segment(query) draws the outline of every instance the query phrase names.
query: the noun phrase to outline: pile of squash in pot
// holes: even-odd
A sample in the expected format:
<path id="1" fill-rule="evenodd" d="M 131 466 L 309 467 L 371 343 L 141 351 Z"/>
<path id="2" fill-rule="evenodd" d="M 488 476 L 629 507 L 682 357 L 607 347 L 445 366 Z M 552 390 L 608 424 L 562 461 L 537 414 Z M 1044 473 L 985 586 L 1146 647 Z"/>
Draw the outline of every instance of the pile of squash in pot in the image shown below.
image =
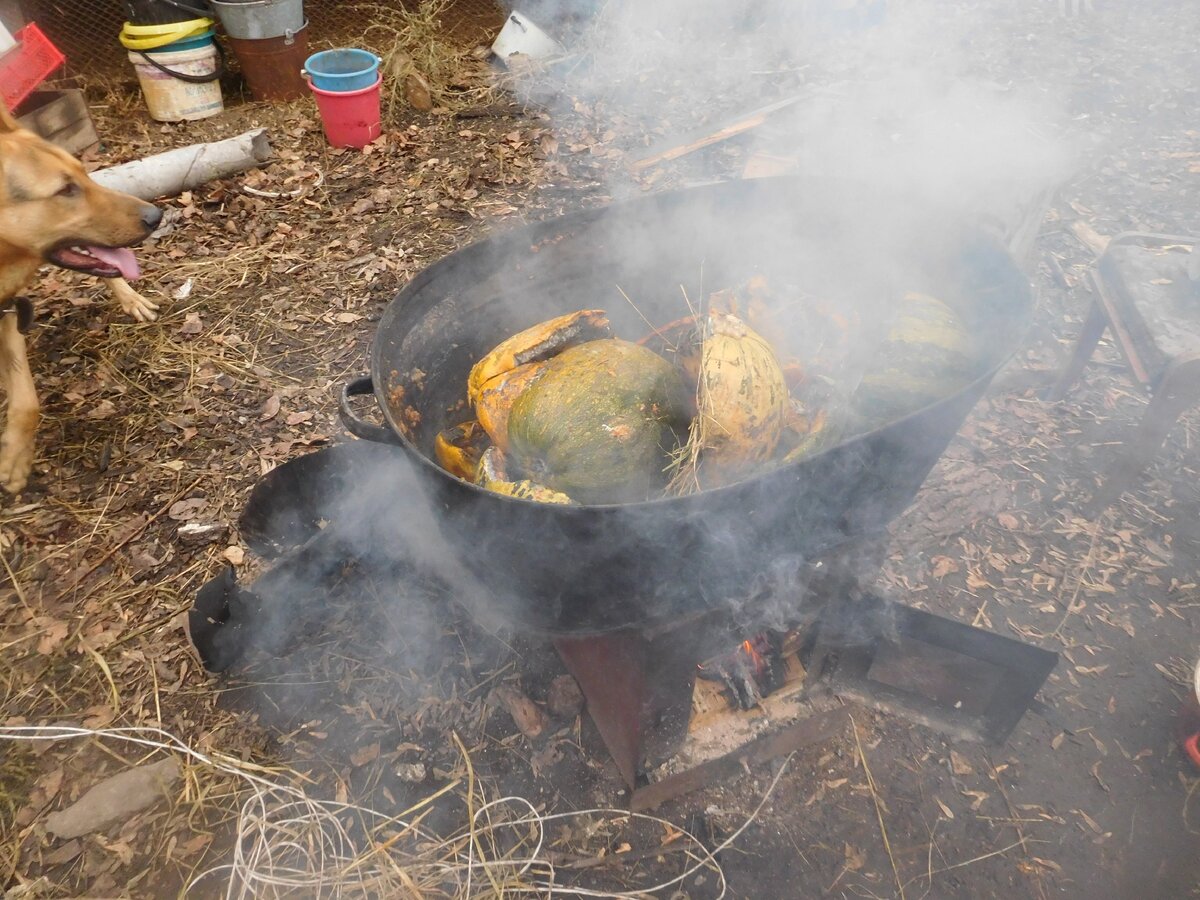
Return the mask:
<path id="1" fill-rule="evenodd" d="M 741 286 L 711 294 L 706 309 L 659 328 L 633 342 L 614 335 L 604 310 L 582 310 L 550 319 L 507 338 L 473 365 L 467 380 L 467 400 L 476 417 L 436 436 L 436 459 L 449 473 L 500 494 L 546 503 L 617 504 L 687 494 L 735 483 L 774 466 L 792 463 L 952 395 L 981 373 L 961 316 L 939 299 L 911 291 L 898 300 L 885 338 L 872 350 L 867 367 L 852 380 L 846 369 L 847 351 L 859 323 L 816 302 L 800 305 L 808 348 L 802 360 L 763 336 L 796 328 L 794 317 L 785 328 L 772 319 L 778 309 L 766 280 L 757 276 Z"/>

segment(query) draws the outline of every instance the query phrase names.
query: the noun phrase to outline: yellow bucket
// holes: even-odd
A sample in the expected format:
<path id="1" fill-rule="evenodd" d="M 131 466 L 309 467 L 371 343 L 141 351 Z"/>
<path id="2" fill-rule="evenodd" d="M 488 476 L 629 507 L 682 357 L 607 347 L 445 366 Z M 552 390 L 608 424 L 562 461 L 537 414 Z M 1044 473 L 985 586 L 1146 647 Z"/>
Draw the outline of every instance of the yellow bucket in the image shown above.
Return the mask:
<path id="1" fill-rule="evenodd" d="M 137 51 L 153 50 L 183 40 L 201 35 L 215 24 L 212 18 L 198 18 L 181 22 L 155 25 L 135 25 L 125 22 L 119 37 L 121 44 L 127 49 Z"/>

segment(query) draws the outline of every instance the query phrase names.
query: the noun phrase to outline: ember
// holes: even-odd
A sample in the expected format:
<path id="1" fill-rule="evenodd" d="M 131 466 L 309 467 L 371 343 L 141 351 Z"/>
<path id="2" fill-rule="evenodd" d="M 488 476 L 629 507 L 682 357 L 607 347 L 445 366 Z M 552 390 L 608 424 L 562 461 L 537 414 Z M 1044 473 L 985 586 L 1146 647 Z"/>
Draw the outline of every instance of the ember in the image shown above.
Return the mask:
<path id="1" fill-rule="evenodd" d="M 697 668 L 697 674 L 702 678 L 721 683 L 729 692 L 738 708 L 748 710 L 759 705 L 764 697 L 781 687 L 784 681 L 784 669 L 780 650 L 782 643 L 775 632 L 766 631 L 742 642 L 735 650 L 700 664 Z"/>

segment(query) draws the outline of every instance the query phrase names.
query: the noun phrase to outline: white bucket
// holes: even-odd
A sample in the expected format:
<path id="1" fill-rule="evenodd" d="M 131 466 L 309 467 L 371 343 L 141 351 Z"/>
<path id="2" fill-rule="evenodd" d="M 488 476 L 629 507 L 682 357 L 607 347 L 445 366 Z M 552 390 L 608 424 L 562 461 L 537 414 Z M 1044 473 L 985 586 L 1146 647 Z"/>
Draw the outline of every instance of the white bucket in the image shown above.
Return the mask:
<path id="1" fill-rule="evenodd" d="M 564 52 L 562 46 L 553 38 L 521 13 L 513 12 L 509 16 L 491 48 L 493 53 L 502 60 L 506 60 L 511 56 L 518 54 L 531 59 L 537 59 L 556 56 Z"/>
<path id="2" fill-rule="evenodd" d="M 202 119 L 219 113 L 223 110 L 223 102 L 219 81 L 193 83 L 176 78 L 156 68 L 138 52 L 129 52 L 129 60 L 134 66 L 146 104 L 152 118 L 165 122 Z M 189 50 L 152 53 L 154 61 L 165 68 L 188 75 L 204 76 L 215 72 L 218 64 L 218 54 L 215 46 L 211 43 L 203 47 Z"/>

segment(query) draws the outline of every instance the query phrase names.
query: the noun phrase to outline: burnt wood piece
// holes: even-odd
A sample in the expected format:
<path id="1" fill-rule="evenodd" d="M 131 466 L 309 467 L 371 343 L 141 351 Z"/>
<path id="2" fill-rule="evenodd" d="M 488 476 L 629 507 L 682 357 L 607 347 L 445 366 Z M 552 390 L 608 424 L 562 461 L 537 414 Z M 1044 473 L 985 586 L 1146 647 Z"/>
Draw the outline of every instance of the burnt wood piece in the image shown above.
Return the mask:
<path id="1" fill-rule="evenodd" d="M 744 766 L 756 765 L 821 741 L 830 740 L 850 722 L 849 710 L 844 707 L 808 716 L 778 732 L 761 736 L 735 751 L 713 760 L 708 761 L 686 771 L 636 789 L 632 797 L 632 810 L 636 812 L 651 810 L 664 803 L 690 792 L 731 779 L 743 771 Z"/>
<path id="2" fill-rule="evenodd" d="M 1134 383 L 1152 399 L 1122 458 L 1106 480 L 1102 495 L 1110 501 L 1152 461 L 1178 417 L 1200 401 L 1200 284 L 1189 277 L 1187 256 L 1180 252 L 1170 257 L 1164 248 L 1176 245 L 1196 247 L 1200 237 L 1130 232 L 1113 237 L 1088 278 L 1094 297 L 1070 358 L 1054 385 L 1043 396 L 1048 402 L 1061 400 L 1082 375 L 1104 333 L 1109 331 Z"/>
<path id="3" fill-rule="evenodd" d="M 909 719 L 958 738 L 1000 744 L 1007 740 L 1058 661 L 1058 654 L 1007 637 L 869 595 L 854 603 L 832 608 L 818 625 L 817 637 L 805 666 L 821 685 L 835 694 Z"/>
<path id="4" fill-rule="evenodd" d="M 810 625 L 829 608 L 856 601 L 876 578 L 886 551 L 886 536 L 874 535 L 859 541 L 845 543 L 826 556 L 807 565 L 788 596 L 766 595 L 747 599 L 738 606 L 701 611 L 638 629 L 626 629 L 588 637 L 555 637 L 553 643 L 569 672 L 577 680 L 587 702 L 587 709 L 625 782 L 633 789 L 642 779 L 643 765 L 667 759 L 675 753 L 686 734 L 690 718 L 695 681 L 700 663 L 718 654 L 737 649 L 743 640 L 785 620 L 792 628 Z"/>

